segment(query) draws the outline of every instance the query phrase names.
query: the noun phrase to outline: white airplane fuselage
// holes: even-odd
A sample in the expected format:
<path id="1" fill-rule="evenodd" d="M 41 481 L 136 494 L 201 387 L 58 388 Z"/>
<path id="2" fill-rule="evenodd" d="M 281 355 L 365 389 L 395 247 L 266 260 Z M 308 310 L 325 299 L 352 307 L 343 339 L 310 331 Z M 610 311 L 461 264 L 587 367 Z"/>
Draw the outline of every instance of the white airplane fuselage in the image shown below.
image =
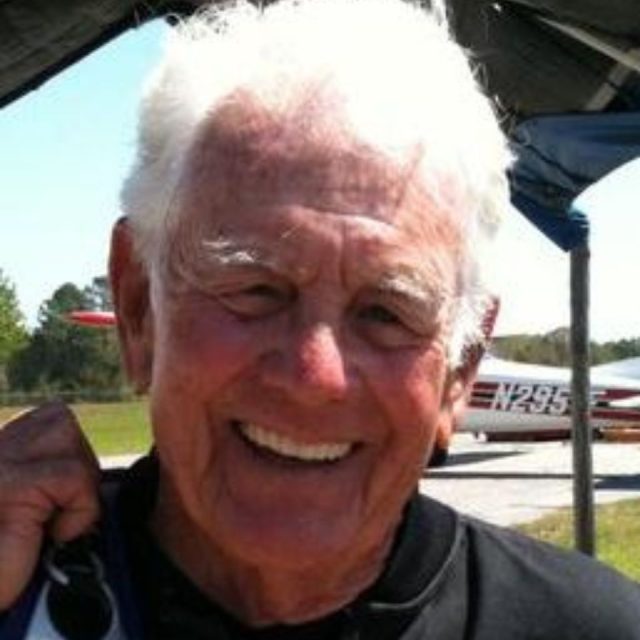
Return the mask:
<path id="1" fill-rule="evenodd" d="M 481 363 L 478 379 L 473 388 L 468 411 L 457 430 L 478 433 L 525 432 L 568 430 L 571 428 L 571 373 L 569 369 L 512 362 L 487 356 Z M 640 358 L 591 368 L 591 422 L 593 427 L 599 429 L 616 426 L 640 427 Z M 624 370 L 625 376 L 617 375 L 619 370 Z"/>

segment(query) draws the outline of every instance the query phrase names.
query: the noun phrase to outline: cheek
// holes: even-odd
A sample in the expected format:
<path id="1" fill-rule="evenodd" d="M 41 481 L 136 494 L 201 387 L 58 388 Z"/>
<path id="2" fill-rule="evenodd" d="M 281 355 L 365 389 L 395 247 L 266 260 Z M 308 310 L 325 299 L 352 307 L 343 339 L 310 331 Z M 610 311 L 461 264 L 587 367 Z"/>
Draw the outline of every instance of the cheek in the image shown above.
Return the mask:
<path id="1" fill-rule="evenodd" d="M 368 503 L 373 506 L 375 513 L 372 521 L 384 524 L 398 517 L 403 506 L 416 486 L 422 474 L 426 455 L 436 436 L 441 402 L 444 386 L 446 361 L 439 349 L 431 349 L 422 353 L 406 352 L 386 356 L 374 364 L 370 362 L 368 382 L 369 389 L 376 399 L 376 410 L 383 416 L 384 434 L 372 465 L 372 471 L 368 488 Z"/>
<path id="2" fill-rule="evenodd" d="M 192 397 L 206 393 L 219 392 L 260 357 L 260 353 L 270 341 L 269 328 L 250 322 L 241 322 L 225 311 L 215 301 L 204 299 L 177 301 L 168 312 L 164 324 L 164 331 L 160 332 L 158 353 L 154 363 L 154 378 L 166 385 L 178 386 Z"/>
<path id="3" fill-rule="evenodd" d="M 379 503 L 389 502 L 389 504 L 402 503 L 414 489 L 423 469 L 426 456 L 436 437 L 444 389 L 446 366 L 445 352 L 437 347 L 420 353 L 411 352 L 397 353 L 386 359 L 385 365 L 377 368 L 377 376 L 370 378 L 370 387 L 375 394 L 379 411 L 384 417 L 385 431 L 381 448 L 376 463 L 375 481 L 372 485 L 372 501 Z"/>
<path id="4" fill-rule="evenodd" d="M 183 478 L 178 483 L 190 487 L 195 478 L 206 478 L 212 468 L 216 468 L 215 459 L 223 449 L 227 431 L 224 423 L 216 418 L 225 414 L 224 409 L 232 398 L 234 385 L 239 378 L 249 375 L 267 341 L 264 327 L 239 322 L 211 300 L 175 298 L 157 319 L 151 398 L 151 410 L 155 441 L 161 458 L 174 477 Z"/>
<path id="5" fill-rule="evenodd" d="M 420 443 L 426 443 L 435 431 L 441 405 L 445 382 L 446 362 L 443 351 L 439 348 L 432 348 L 419 354 L 412 351 L 396 353 L 370 367 L 369 385 L 386 417 L 389 428 L 388 438 L 400 447 L 416 446 Z"/>

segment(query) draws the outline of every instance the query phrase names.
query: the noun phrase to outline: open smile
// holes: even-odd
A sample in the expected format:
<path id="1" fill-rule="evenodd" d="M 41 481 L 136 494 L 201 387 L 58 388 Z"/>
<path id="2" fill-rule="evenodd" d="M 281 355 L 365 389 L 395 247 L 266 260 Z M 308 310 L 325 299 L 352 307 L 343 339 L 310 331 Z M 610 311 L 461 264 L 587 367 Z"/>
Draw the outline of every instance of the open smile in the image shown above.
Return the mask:
<path id="1" fill-rule="evenodd" d="M 353 443 L 325 442 L 313 444 L 303 443 L 255 424 L 235 420 L 231 422 L 243 440 L 264 453 L 270 453 L 289 461 L 309 463 L 330 463 L 342 460 L 351 454 L 357 445 Z"/>

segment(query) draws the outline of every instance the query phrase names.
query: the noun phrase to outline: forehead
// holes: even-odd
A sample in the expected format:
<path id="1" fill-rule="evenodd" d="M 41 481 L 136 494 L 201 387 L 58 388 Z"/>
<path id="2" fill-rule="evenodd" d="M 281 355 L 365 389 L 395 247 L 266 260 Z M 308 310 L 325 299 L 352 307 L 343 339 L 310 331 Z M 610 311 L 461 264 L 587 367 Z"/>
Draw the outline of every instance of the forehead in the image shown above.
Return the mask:
<path id="1" fill-rule="evenodd" d="M 188 156 L 184 176 L 191 194 L 196 188 L 206 188 L 214 180 L 217 192 L 228 201 L 265 198 L 272 202 L 277 199 L 284 202 L 303 193 L 311 200 L 332 197 L 336 200 L 335 210 L 345 208 L 345 213 L 380 214 L 383 208 L 390 209 L 398 206 L 410 190 L 415 190 L 421 185 L 419 167 L 424 151 L 417 145 L 403 151 L 400 158 L 392 159 L 354 135 L 342 114 L 339 105 L 326 103 L 312 96 L 306 101 L 303 96 L 295 103 L 277 110 L 259 106 L 251 96 L 231 96 L 228 102 L 206 118 L 197 129 Z"/>
<path id="2" fill-rule="evenodd" d="M 455 219 L 452 203 L 456 192 L 443 183 L 438 185 L 437 200 L 424 186 L 421 169 L 423 150 L 417 146 L 406 151 L 401 159 L 392 159 L 354 136 L 338 114 L 305 102 L 294 108 L 276 113 L 256 106 L 253 100 L 243 98 L 232 101 L 212 114 L 198 129 L 186 160 L 184 173 L 177 196 L 179 221 L 197 237 L 226 237 L 229 225 L 252 241 L 249 236 L 273 226 L 268 219 L 261 219 L 268 211 L 290 206 L 343 217 L 344 227 L 355 227 L 349 223 L 358 220 L 362 238 L 370 238 L 368 246 L 386 236 L 401 244 L 417 237 L 427 237 L 451 248 L 459 246 L 460 225 Z"/>

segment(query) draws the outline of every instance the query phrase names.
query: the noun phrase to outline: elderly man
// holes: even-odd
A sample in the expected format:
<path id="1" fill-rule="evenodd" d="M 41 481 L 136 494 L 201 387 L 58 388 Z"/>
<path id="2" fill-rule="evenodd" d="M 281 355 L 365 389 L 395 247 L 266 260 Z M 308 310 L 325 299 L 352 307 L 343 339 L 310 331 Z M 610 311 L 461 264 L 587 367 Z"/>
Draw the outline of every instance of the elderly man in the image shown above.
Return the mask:
<path id="1" fill-rule="evenodd" d="M 483 322 L 494 305 L 487 273 L 490 242 L 508 200 L 504 172 L 509 156 L 489 106 L 476 87 L 463 55 L 429 14 L 398 1 L 309 1 L 276 4 L 263 13 L 245 4 L 207 12 L 179 27 L 146 93 L 142 108 L 137 162 L 122 194 L 126 217 L 114 227 L 110 269 L 124 363 L 134 386 L 149 393 L 155 447 L 152 454 L 103 491 L 102 520 L 95 535 L 62 546 L 50 545 L 39 561 L 42 536 L 65 542 L 86 531 L 97 517 L 95 463 L 65 407 L 54 403 L 20 418 L 1 433 L 0 448 L 0 608 L 7 608 L 0 637 L 330 639 L 640 639 L 640 594 L 635 586 L 600 566 L 462 516 L 416 494 L 417 481 L 439 430 L 448 430 L 464 405 L 481 350 Z"/>

